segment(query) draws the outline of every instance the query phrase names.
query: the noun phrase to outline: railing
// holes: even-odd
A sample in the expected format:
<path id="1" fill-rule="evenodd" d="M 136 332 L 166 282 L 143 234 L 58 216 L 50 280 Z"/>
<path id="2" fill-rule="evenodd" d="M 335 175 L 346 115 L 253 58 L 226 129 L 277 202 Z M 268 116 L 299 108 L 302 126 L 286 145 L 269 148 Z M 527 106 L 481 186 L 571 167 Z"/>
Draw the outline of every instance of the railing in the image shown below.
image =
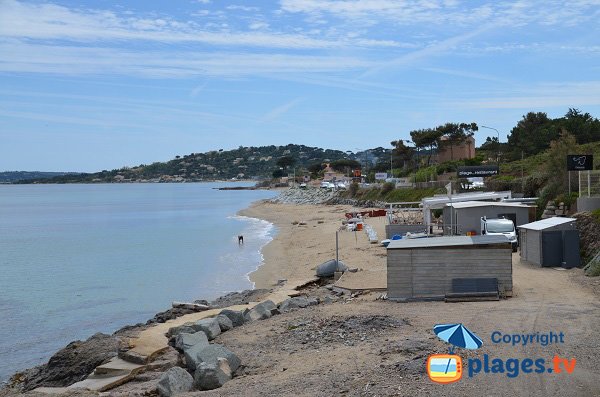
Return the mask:
<path id="1" fill-rule="evenodd" d="M 579 171 L 577 176 L 578 180 L 579 193 L 579 197 L 596 197 L 600 196 L 600 170 L 593 170 L 591 171 Z"/>

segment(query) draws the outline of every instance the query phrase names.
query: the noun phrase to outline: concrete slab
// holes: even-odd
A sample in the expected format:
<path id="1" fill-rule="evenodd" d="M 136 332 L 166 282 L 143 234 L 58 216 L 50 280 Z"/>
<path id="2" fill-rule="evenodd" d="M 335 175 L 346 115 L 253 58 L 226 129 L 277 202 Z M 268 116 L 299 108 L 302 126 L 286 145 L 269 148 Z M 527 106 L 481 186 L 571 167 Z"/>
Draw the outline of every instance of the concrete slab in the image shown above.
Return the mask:
<path id="1" fill-rule="evenodd" d="M 359 271 L 355 273 L 350 272 L 346 272 L 334 283 L 334 287 L 340 288 L 351 291 L 362 291 L 366 290 L 381 291 L 387 290 L 387 269 L 382 269 L 380 270 L 369 270 Z"/>

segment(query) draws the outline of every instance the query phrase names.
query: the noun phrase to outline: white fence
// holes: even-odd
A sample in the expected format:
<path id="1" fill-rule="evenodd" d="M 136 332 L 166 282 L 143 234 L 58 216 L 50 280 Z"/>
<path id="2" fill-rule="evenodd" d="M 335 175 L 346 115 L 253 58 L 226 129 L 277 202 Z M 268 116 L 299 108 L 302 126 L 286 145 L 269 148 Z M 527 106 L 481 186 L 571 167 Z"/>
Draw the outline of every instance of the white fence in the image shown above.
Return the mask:
<path id="1" fill-rule="evenodd" d="M 596 197 L 600 196 L 600 170 L 594 170 L 590 171 L 579 171 L 577 174 L 579 190 L 579 197 Z"/>

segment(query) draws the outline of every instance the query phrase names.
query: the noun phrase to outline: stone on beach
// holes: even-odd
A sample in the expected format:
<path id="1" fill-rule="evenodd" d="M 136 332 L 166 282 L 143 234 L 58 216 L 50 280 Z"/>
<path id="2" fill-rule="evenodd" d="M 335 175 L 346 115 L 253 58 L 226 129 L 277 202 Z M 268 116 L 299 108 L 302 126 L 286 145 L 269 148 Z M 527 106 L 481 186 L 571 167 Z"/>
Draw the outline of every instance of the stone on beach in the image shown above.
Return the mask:
<path id="1" fill-rule="evenodd" d="M 270 318 L 272 315 L 271 310 L 278 308 L 273 302 L 269 300 L 256 305 L 251 309 L 247 309 L 244 313 L 244 318 L 246 322 L 250 322 L 258 320 L 262 320 Z"/>
<path id="2" fill-rule="evenodd" d="M 173 367 L 166 371 L 160 378 L 157 387 L 158 392 L 161 397 L 167 397 L 174 396 L 180 393 L 190 392 L 193 389 L 194 379 L 186 370 L 180 367 Z"/>
<path id="3" fill-rule="evenodd" d="M 218 358 L 221 357 L 228 360 L 232 372 L 236 370 L 240 366 L 241 362 L 239 358 L 232 352 L 222 345 L 216 344 L 211 344 L 207 346 L 198 345 L 193 346 L 184 351 L 184 355 L 187 368 L 194 372 L 203 362 L 212 363 L 216 363 Z"/>
<path id="4" fill-rule="evenodd" d="M 218 336 L 221 332 L 221 328 L 220 328 L 218 320 L 215 318 L 204 318 L 194 323 L 192 327 L 197 331 L 201 331 L 205 333 L 208 338 L 208 340 L 212 340 Z"/>
<path id="5" fill-rule="evenodd" d="M 204 362 L 199 365 L 194 374 L 194 384 L 197 389 L 202 390 L 212 390 L 221 387 L 232 378 L 231 371 L 228 361 L 223 358 L 218 358 L 216 363 L 212 363 Z"/>
<path id="6" fill-rule="evenodd" d="M 194 333 L 199 331 L 192 327 L 193 323 L 187 323 L 180 326 L 172 327 L 168 330 L 167 336 L 170 337 L 177 336 L 178 334 L 185 333 Z"/>
<path id="7" fill-rule="evenodd" d="M 233 324 L 232 320 L 228 317 L 220 314 L 216 318 L 221 330 L 221 332 L 224 332 L 229 330 L 233 328 Z"/>
<path id="8" fill-rule="evenodd" d="M 237 355 L 228 349 L 224 346 L 219 344 L 211 344 L 200 351 L 197 356 L 201 363 L 202 362 L 211 363 L 216 364 L 219 358 L 223 358 L 227 360 L 232 373 L 236 371 L 239 367 L 241 365 L 241 361 Z"/>
<path id="9" fill-rule="evenodd" d="M 175 338 L 175 347 L 179 350 L 184 351 L 194 346 L 199 345 L 208 346 L 209 344 L 207 335 L 204 332 L 200 331 L 192 334 L 186 333 L 182 333 L 178 334 Z"/>
<path id="10" fill-rule="evenodd" d="M 286 300 L 279 305 L 279 311 L 284 312 L 291 310 L 291 309 L 302 308 L 319 304 L 319 300 L 313 297 L 307 298 L 309 297 L 293 297 Z"/>
<path id="11" fill-rule="evenodd" d="M 244 324 L 244 316 L 243 312 L 239 311 L 236 311 L 228 309 L 223 309 L 219 314 L 227 317 L 231 320 L 234 327 L 236 327 L 240 326 Z"/>
<path id="12" fill-rule="evenodd" d="M 349 269 L 342 261 L 337 261 L 333 259 L 323 263 L 317 267 L 316 272 L 317 277 L 330 277 L 334 276 L 335 272 L 343 272 Z"/>

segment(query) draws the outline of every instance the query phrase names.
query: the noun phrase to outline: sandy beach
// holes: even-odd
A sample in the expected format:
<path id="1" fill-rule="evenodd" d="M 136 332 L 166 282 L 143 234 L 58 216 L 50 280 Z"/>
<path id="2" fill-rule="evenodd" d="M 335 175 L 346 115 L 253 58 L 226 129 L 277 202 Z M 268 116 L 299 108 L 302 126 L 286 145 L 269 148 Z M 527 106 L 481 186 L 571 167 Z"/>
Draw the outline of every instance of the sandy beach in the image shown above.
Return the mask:
<path id="1" fill-rule="evenodd" d="M 267 220 L 276 226 L 277 232 L 273 240 L 263 248 L 264 264 L 249 276 L 256 288 L 272 288 L 280 279 L 295 280 L 307 280 L 314 276 L 316 266 L 335 257 L 335 235 L 342 225 L 345 213 L 354 210 L 365 210 L 347 206 L 275 204 L 261 201 L 240 212 L 241 215 Z M 358 268 L 366 271 L 373 270 L 381 270 L 385 268 L 385 249 L 376 244 L 370 244 L 364 232 L 350 232 L 343 230 L 338 233 L 339 259 L 352 268 Z M 368 218 L 366 222 L 375 229 L 380 240 L 385 238 L 385 217 Z M 295 222 L 306 224 L 301 225 Z"/>
<path id="2" fill-rule="evenodd" d="M 521 262 L 518 254 L 513 254 L 514 296 L 508 299 L 492 302 L 464 302 L 460 303 L 426 302 L 399 303 L 379 300 L 380 292 L 368 291 L 359 295 L 347 293 L 337 296 L 326 286 L 313 285 L 299 292 L 305 296 L 320 298 L 321 304 L 285 312 L 263 321 L 254 321 L 221 334 L 213 341 L 227 347 L 238 355 L 243 365 L 234 378 L 218 390 L 182 394 L 192 396 L 274 395 L 315 396 L 347 395 L 352 396 L 426 396 L 434 395 L 495 396 L 518 395 L 541 396 L 582 396 L 599 395 L 600 389 L 596 379 L 600 366 L 597 359 L 600 346 L 597 336 L 600 312 L 596 304 L 600 290 L 600 282 L 583 276 L 581 269 L 562 271 Z M 345 213 L 354 208 L 347 206 L 293 205 L 258 202 L 239 214 L 273 222 L 278 230 L 276 237 L 263 250 L 264 264 L 249 276 L 258 288 L 271 288 L 281 279 L 288 279 L 286 285 L 313 278 L 315 266 L 335 256 L 335 232 L 339 230 Z M 578 360 L 573 374 L 525 373 L 510 378 L 504 373 L 476 373 L 448 386 L 430 382 L 425 371 L 425 362 L 430 354 L 446 354 L 449 348 L 432 333 L 432 326 L 439 323 L 467 323 L 484 341 L 483 347 L 476 351 L 460 350 L 463 360 L 482 359 L 485 354 L 493 358 L 526 360 L 541 358 L 550 361 L 554 355 Z M 365 232 L 339 232 L 340 259 L 352 267 L 360 268 L 355 277 L 363 284 L 370 273 L 385 274 L 387 252 L 377 244 L 369 244 Z M 493 332 L 528 334 L 562 332 L 565 336 L 565 344 L 545 346 L 538 344 L 524 347 L 489 342 Z M 129 382 L 110 391 L 110 396 L 155 395 L 156 385 L 162 373 L 160 369 L 141 373 Z M 371 218 L 366 221 L 383 237 L 385 218 Z M 73 392 L 71 396 L 98 395 L 85 392 Z"/>

